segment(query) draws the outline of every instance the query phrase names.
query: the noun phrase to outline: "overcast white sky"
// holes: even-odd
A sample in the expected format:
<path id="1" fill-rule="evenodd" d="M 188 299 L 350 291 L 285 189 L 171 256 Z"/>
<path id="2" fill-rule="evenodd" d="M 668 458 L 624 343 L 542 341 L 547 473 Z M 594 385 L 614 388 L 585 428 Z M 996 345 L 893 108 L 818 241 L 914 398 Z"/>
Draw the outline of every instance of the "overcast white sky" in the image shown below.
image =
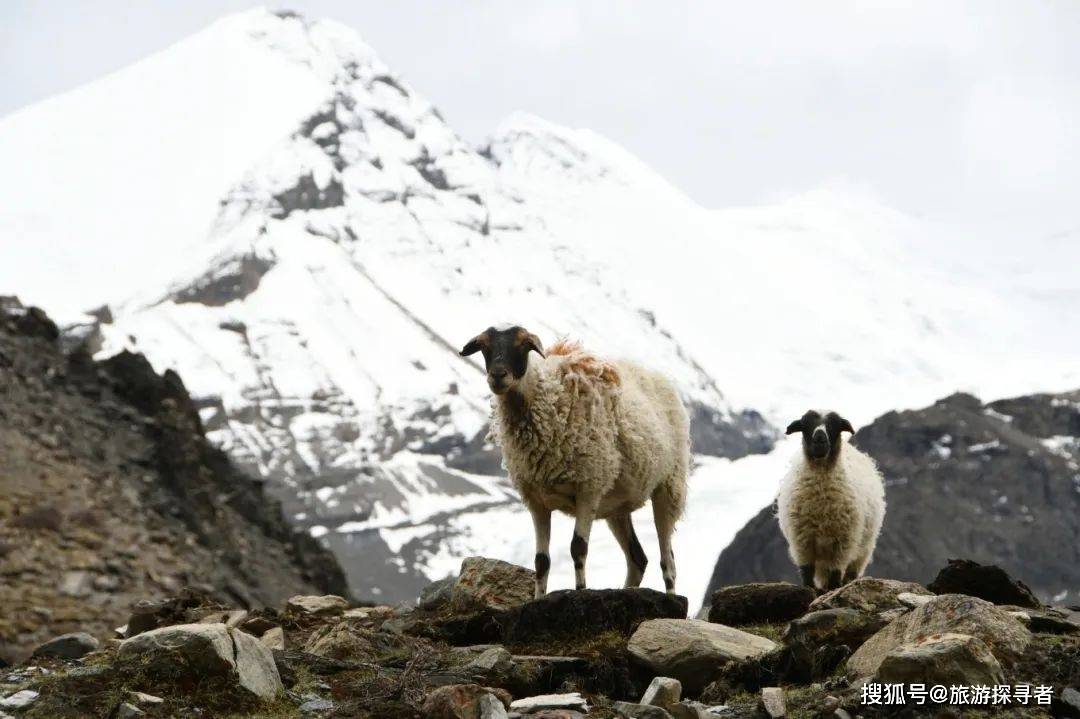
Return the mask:
<path id="1" fill-rule="evenodd" d="M 299 0 L 283 5 L 315 17 L 330 16 L 356 28 L 390 66 L 435 103 L 464 137 L 478 143 L 512 110 L 523 109 L 566 125 L 592 128 L 629 148 L 705 206 L 718 207 L 763 202 L 833 181 L 853 185 L 906 212 L 964 228 L 972 235 L 1021 238 L 1080 228 L 1080 4 L 1076 2 L 990 2 L 868 2 L 571 2 Z M 252 6 L 247 2 L 196 0 L 132 3 L 118 0 L 29 2 L 0 2 L 0 115 L 115 70 L 200 29 L 222 14 Z"/>

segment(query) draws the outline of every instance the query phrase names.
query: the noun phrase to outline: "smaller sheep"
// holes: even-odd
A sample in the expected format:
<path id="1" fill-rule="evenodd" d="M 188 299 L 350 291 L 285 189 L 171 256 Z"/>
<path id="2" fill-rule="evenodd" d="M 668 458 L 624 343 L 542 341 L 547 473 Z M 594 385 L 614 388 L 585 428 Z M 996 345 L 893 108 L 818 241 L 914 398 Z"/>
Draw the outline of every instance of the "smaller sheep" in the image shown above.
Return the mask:
<path id="1" fill-rule="evenodd" d="M 819 412 L 811 410 L 790 424 L 785 432 L 789 435 L 800 431 L 803 438 L 802 449 L 781 484 L 778 495 L 778 518 L 781 530 L 788 543 L 790 556 L 798 567 L 804 585 L 831 591 L 861 576 L 872 557 L 885 513 L 884 482 L 873 460 L 842 439 L 841 432 L 855 433 L 851 423 L 835 412 Z"/>

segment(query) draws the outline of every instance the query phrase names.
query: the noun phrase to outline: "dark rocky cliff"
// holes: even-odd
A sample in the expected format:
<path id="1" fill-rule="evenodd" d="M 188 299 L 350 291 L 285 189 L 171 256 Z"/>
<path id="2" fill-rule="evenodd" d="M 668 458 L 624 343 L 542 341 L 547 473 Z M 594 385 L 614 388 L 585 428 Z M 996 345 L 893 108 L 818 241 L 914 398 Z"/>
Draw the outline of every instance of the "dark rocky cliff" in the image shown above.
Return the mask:
<path id="1" fill-rule="evenodd" d="M 24 308 L 12 297 L 0 302 L 0 612 L 0 658 L 16 656 L 44 638 L 77 627 L 105 636 L 126 620 L 133 600 L 176 592 L 185 584 L 200 585 L 222 601 L 249 606 L 276 605 L 292 594 L 320 591 L 347 592 L 343 576 L 333 557 L 308 535 L 293 532 L 283 521 L 278 505 L 264 497 L 261 485 L 235 469 L 225 455 L 207 443 L 197 413 L 178 375 L 169 371 L 159 376 L 142 356 L 125 353 L 99 363 L 80 350 L 65 354 L 56 325 L 37 308 Z"/>

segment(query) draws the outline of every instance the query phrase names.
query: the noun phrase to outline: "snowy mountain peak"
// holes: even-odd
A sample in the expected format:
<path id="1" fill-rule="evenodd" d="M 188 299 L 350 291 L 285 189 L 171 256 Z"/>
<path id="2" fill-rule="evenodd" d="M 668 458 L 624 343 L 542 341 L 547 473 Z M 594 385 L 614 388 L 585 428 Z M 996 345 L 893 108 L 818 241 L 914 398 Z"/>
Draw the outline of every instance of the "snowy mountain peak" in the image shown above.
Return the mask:
<path id="1" fill-rule="evenodd" d="M 80 307 L 109 301 L 114 320 L 101 326 L 103 356 L 125 349 L 144 352 L 158 368 L 175 367 L 198 399 L 209 436 L 270 487 L 296 525 L 321 537 L 339 553 L 357 594 L 401 598 L 452 568 L 464 554 L 490 552 L 490 535 L 473 533 L 476 522 L 523 511 L 501 472 L 499 454 L 486 440 L 490 399 L 478 365 L 457 355 L 458 347 L 484 327 L 509 317 L 550 341 L 570 335 L 606 356 L 633 358 L 663 370 L 678 383 L 691 410 L 696 450 L 730 458 L 769 449 L 776 433 L 756 412 L 732 409 L 712 376 L 616 271 L 612 242 L 590 243 L 550 227 L 560 187 L 607 194 L 613 203 L 630 187 L 648 195 L 659 181 L 640 162 L 595 135 L 520 116 L 484 153 L 466 145 L 425 99 L 394 76 L 353 31 L 335 24 L 258 10 L 227 17 L 202 33 L 101 82 L 114 97 L 141 97 L 158 85 L 187 88 L 190 92 L 160 97 L 154 107 L 137 106 L 138 126 L 154 127 L 184 113 L 199 132 L 180 129 L 158 145 L 129 125 L 126 135 L 104 131 L 100 163 L 119 157 L 138 182 L 111 196 L 109 176 L 87 197 L 60 202 L 64 220 L 113 251 L 126 300 L 104 291 L 109 272 L 98 278 L 98 291 L 79 293 Z M 189 62 L 230 67 L 225 77 L 269 115 L 228 104 L 226 88 L 209 89 L 191 81 Z M 92 86 L 28 113 L 78 136 L 69 119 L 84 102 L 96 107 L 98 89 Z M 232 142 L 247 143 L 244 152 L 226 156 L 233 175 L 208 177 L 201 163 Z M 51 232 L 17 210 L 0 215 L 22 238 Z M 679 211 L 671 188 L 653 197 L 668 212 Z M 30 129 L 8 126 L 1 143 Z M 105 108 L 87 122 L 108 127 Z"/>

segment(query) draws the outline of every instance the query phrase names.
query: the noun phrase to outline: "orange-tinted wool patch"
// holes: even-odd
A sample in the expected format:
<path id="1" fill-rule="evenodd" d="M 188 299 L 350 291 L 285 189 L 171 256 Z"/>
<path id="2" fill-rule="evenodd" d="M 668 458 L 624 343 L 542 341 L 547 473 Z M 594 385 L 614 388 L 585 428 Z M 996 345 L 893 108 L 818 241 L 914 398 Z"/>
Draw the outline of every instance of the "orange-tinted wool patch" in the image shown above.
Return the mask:
<path id="1" fill-rule="evenodd" d="M 551 348 L 547 350 L 547 355 L 558 355 L 565 356 L 582 350 L 580 342 L 572 341 L 566 338 L 560 338 Z"/>
<path id="2" fill-rule="evenodd" d="M 599 380 L 605 384 L 617 386 L 622 383 L 617 368 L 611 363 L 601 359 L 583 350 L 581 344 L 564 338 L 557 341 L 546 353 L 550 356 L 563 356 L 567 358 L 562 365 L 565 372 Z"/>

